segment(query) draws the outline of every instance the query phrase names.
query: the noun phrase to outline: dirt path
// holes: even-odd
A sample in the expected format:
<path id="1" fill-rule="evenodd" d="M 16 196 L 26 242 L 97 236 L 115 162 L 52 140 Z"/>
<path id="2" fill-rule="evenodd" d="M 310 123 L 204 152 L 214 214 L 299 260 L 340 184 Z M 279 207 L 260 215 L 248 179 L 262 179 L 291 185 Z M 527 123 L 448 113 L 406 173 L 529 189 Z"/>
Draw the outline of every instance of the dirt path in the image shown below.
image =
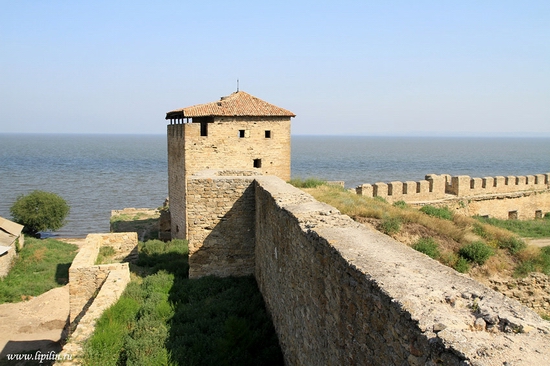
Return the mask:
<path id="1" fill-rule="evenodd" d="M 0 365 L 6 359 L 6 355 L 10 353 L 20 353 L 39 350 L 43 352 L 54 351 L 58 352 L 62 349 L 60 342 L 65 336 L 64 331 L 69 318 L 69 285 L 53 289 L 29 300 L 16 303 L 0 304 Z M 85 239 L 76 238 L 56 239 L 80 246 L 84 245 Z"/>
<path id="2" fill-rule="evenodd" d="M 53 289 L 29 300 L 17 303 L 9 303 L 0 305 L 0 360 L 4 360 L 7 354 L 14 353 L 19 353 L 38 350 L 45 352 L 54 351 L 58 352 L 61 348 L 60 341 L 63 336 L 63 330 L 68 321 L 69 313 L 69 292 L 68 285 Z"/>
<path id="3" fill-rule="evenodd" d="M 526 243 L 529 245 L 540 247 L 550 246 L 550 238 L 542 238 L 540 239 L 525 239 Z"/>

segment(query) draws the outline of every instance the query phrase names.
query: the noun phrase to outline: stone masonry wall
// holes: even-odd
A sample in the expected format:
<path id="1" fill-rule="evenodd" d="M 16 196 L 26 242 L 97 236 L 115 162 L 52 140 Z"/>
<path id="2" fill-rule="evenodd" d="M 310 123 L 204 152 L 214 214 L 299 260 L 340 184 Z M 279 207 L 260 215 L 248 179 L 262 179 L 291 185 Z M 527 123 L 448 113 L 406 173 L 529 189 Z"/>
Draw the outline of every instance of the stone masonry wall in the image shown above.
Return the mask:
<path id="1" fill-rule="evenodd" d="M 380 233 L 360 225 L 330 206 L 315 201 L 312 197 L 274 177 L 257 177 L 255 181 L 256 214 L 255 276 L 273 320 L 288 365 L 341 365 L 348 364 L 381 365 L 525 365 L 546 364 L 550 355 L 549 325 L 531 310 L 508 298 Z"/>
<path id="2" fill-rule="evenodd" d="M 69 282 L 70 322 L 73 323 L 82 317 L 86 312 L 98 291 L 102 286 L 111 272 L 115 270 L 124 270 L 129 273 L 128 263 L 118 263 L 99 265 L 95 265 L 95 261 L 98 255 L 100 247 L 105 244 L 114 247 L 117 253 L 119 258 L 127 258 L 135 250 L 137 250 L 137 233 L 113 233 L 111 234 L 91 234 L 87 236 L 85 244 L 80 249 L 78 253 L 75 257 L 69 269 Z"/>
<path id="3" fill-rule="evenodd" d="M 69 365 L 81 365 L 81 357 L 84 343 L 94 332 L 96 322 L 106 309 L 115 303 L 122 294 L 130 280 L 130 275 L 128 263 L 119 263 L 117 267 L 110 270 L 102 285 L 92 303 L 87 310 L 78 323 L 77 327 L 71 335 L 69 341 L 64 346 L 59 358 L 61 361 L 56 362 L 56 364 Z"/>
<path id="4" fill-rule="evenodd" d="M 485 195 L 469 197 L 454 197 L 444 200 L 428 202 L 422 204 L 429 204 L 438 207 L 445 206 L 457 213 L 468 216 L 472 216 L 477 215 L 500 219 L 511 219 L 530 220 L 541 217 L 546 213 L 550 212 L 550 190 L 546 191 L 529 191 L 505 194 L 493 195 Z"/>
<path id="5" fill-rule="evenodd" d="M 360 185 L 356 189 L 356 194 L 372 197 L 381 197 L 392 203 L 401 200 L 413 205 L 420 206 L 427 204 L 452 207 L 457 213 L 471 216 L 476 215 L 488 216 L 501 219 L 515 218 L 520 219 L 533 219 L 541 216 L 550 211 L 550 174 L 543 174 L 522 176 L 472 178 L 468 176 L 457 176 L 429 174 L 424 181 L 414 182 L 398 182 L 367 184 Z"/>
<path id="6" fill-rule="evenodd" d="M 187 210 L 188 220 L 189 263 L 190 267 L 189 277 L 194 278 L 209 274 L 221 276 L 235 275 L 235 276 L 252 274 L 254 270 L 254 193 L 252 183 L 257 173 L 248 171 L 223 171 L 217 172 L 205 171 L 188 178 Z"/>
<path id="7" fill-rule="evenodd" d="M 0 278 L 7 276 L 10 270 L 17 255 L 15 246 L 15 242 L 10 245 L 10 249 L 4 254 L 0 256 Z"/>

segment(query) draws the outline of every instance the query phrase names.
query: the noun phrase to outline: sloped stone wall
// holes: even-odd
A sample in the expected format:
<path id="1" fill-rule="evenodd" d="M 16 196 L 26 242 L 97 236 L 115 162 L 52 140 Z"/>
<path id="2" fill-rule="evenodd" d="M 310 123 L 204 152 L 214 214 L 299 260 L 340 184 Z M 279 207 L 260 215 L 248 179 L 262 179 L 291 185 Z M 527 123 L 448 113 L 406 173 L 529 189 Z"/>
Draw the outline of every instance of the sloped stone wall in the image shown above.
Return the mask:
<path id="1" fill-rule="evenodd" d="M 315 201 L 312 197 L 274 177 L 256 177 L 256 217 L 255 276 L 273 320 L 288 365 L 436 365 L 525 365 L 546 364 L 550 355 L 550 329 L 547 323 L 531 310 L 512 300 L 382 234 L 360 225 L 330 206 Z"/>
<path id="2" fill-rule="evenodd" d="M 131 253 L 137 252 L 137 246 L 138 242 L 136 233 L 112 233 L 110 234 L 89 234 L 84 245 L 80 249 L 78 253 L 75 257 L 69 269 L 69 284 L 70 318 L 71 324 L 78 320 L 85 315 L 95 296 L 104 283 L 111 272 L 117 270 L 125 270 L 128 274 L 129 280 L 129 270 L 128 263 L 118 263 L 99 265 L 94 265 L 99 252 L 100 247 L 104 245 L 112 246 L 115 250 L 118 257 L 123 259 L 132 257 Z M 123 283 L 121 281 L 122 291 L 128 282 Z"/>

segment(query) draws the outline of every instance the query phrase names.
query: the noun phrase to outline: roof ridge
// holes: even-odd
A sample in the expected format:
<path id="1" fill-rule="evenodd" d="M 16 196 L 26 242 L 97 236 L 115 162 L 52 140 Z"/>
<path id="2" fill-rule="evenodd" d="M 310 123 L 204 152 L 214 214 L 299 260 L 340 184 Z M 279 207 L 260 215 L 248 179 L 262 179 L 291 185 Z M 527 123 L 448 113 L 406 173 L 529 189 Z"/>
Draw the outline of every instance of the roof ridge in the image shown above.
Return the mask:
<path id="1" fill-rule="evenodd" d="M 194 105 L 187 107 L 171 111 L 166 114 L 166 119 L 175 118 L 186 118 L 214 116 L 241 116 L 264 117 L 272 116 L 285 117 L 295 117 L 295 114 L 283 108 L 278 107 L 246 92 L 239 90 L 227 96 L 221 97 L 218 101 L 207 103 Z"/>

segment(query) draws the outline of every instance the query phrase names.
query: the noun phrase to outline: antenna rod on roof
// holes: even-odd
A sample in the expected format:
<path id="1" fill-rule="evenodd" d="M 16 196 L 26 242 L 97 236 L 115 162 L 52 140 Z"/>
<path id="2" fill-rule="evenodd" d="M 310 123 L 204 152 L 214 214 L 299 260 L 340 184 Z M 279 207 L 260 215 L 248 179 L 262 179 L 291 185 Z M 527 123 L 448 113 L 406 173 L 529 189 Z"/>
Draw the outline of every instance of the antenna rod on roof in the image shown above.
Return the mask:
<path id="1" fill-rule="evenodd" d="M 239 92 L 239 79 L 237 79 L 237 92 Z"/>

